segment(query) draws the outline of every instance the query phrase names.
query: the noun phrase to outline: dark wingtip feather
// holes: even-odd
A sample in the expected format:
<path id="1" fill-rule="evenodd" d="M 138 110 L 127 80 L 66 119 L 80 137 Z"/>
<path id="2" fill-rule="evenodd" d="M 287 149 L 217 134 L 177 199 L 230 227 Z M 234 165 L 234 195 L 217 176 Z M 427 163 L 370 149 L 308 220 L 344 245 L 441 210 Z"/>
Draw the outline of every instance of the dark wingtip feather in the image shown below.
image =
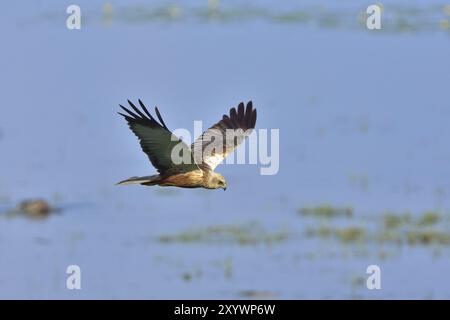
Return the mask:
<path id="1" fill-rule="evenodd" d="M 146 117 L 133 103 L 129 100 L 127 100 L 129 104 L 138 115 L 143 119 L 147 118 Z"/>
<path id="2" fill-rule="evenodd" d="M 252 105 L 252 101 L 249 101 L 247 104 L 245 112 L 245 120 L 244 120 L 247 127 L 247 128 L 251 128 L 251 124 L 252 110 L 253 106 Z"/>
<path id="3" fill-rule="evenodd" d="M 241 128 L 243 129 L 247 129 L 244 127 L 246 126 L 245 119 L 244 109 L 244 105 L 242 102 L 238 107 L 238 119 L 237 119 Z"/>
<path id="4" fill-rule="evenodd" d="M 253 129 L 254 128 L 255 128 L 257 116 L 257 111 L 255 108 L 252 113 L 251 122 L 251 126 L 249 127 Z"/>
<path id="5" fill-rule="evenodd" d="M 251 100 L 247 103 L 246 109 L 246 113 L 249 112 L 251 112 L 253 109 L 253 104 Z"/>
<path id="6" fill-rule="evenodd" d="M 239 127 L 239 123 L 237 117 L 237 112 L 236 108 L 233 107 L 230 111 L 230 119 L 233 125 L 233 128 L 237 128 Z"/>
<path id="7" fill-rule="evenodd" d="M 157 107 L 155 105 L 155 111 L 158 118 L 164 128 L 168 130 L 168 129 Z"/>
<path id="8" fill-rule="evenodd" d="M 243 118 L 244 114 L 244 104 L 241 102 L 238 106 L 238 116 L 239 118 Z"/>
<path id="9" fill-rule="evenodd" d="M 137 116 L 132 112 L 130 110 L 119 104 L 120 107 L 133 118 L 137 118 Z"/>
<path id="10" fill-rule="evenodd" d="M 117 113 L 125 118 L 128 122 L 133 120 L 134 119 L 129 116 L 120 112 L 117 112 Z"/>
<path id="11" fill-rule="evenodd" d="M 236 107 L 235 109 L 234 107 L 230 109 L 230 119 L 233 120 L 237 115 Z"/>
<path id="12" fill-rule="evenodd" d="M 151 120 L 152 118 L 152 116 L 151 115 L 143 103 L 139 98 L 138 101 L 141 107 L 146 114 Z"/>

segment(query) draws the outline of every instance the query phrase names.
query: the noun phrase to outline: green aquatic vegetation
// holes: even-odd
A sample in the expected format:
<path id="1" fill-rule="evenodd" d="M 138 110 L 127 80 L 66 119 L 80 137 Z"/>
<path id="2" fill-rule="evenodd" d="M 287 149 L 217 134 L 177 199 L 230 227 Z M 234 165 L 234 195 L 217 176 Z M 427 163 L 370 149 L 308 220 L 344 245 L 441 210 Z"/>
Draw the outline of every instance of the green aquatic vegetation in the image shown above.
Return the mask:
<path id="1" fill-rule="evenodd" d="M 421 215 L 414 220 L 410 212 L 401 213 L 387 212 L 383 214 L 383 224 L 386 229 L 396 229 L 404 227 L 409 225 L 414 224 L 419 227 L 426 227 L 436 225 L 441 219 L 441 215 L 435 211 L 430 210 L 426 211 Z"/>
<path id="2" fill-rule="evenodd" d="M 394 242 L 398 244 L 401 244 L 403 241 L 401 233 L 400 233 L 396 230 L 382 230 L 382 231 L 376 234 L 375 238 L 378 242 L 382 243 L 389 242 Z"/>
<path id="3" fill-rule="evenodd" d="M 309 237 L 317 237 L 325 239 L 333 237 L 340 241 L 344 243 L 351 243 L 364 242 L 366 239 L 366 232 L 364 228 L 352 226 L 348 227 L 342 227 L 336 228 L 328 226 L 321 226 L 317 228 L 308 228 L 306 231 L 306 235 Z"/>
<path id="4" fill-rule="evenodd" d="M 336 235 L 339 240 L 345 243 L 352 243 L 361 242 L 365 241 L 366 237 L 366 233 L 364 229 L 360 227 L 345 227 L 347 228 L 342 228 L 336 229 Z"/>
<path id="5" fill-rule="evenodd" d="M 159 241 L 167 243 L 172 242 L 192 242 L 201 241 L 203 237 L 203 235 L 199 232 L 190 231 L 186 231 L 180 233 L 176 235 L 164 235 L 159 237 Z"/>
<path id="6" fill-rule="evenodd" d="M 308 24 L 321 28 L 329 28 L 347 30 L 358 30 L 368 31 L 366 24 L 368 14 L 360 9 L 356 8 L 345 10 L 339 9 L 335 6 L 300 6 L 282 10 L 259 4 L 242 4 L 234 5 L 216 0 L 212 0 L 200 5 L 190 5 L 178 3 L 155 4 L 114 6 L 110 3 L 104 3 L 100 14 L 90 16 L 85 20 L 93 24 L 97 18 L 106 27 L 117 21 L 127 23 L 145 22 L 172 23 L 183 23 L 194 21 L 205 23 L 239 23 L 260 20 L 272 23 Z M 395 6 L 391 4 L 386 9 L 390 14 L 383 21 L 383 32 L 395 33 L 432 31 L 449 32 L 448 6 L 431 6 L 427 7 L 412 5 Z M 43 21 L 59 19 L 59 14 L 55 12 L 45 12 L 39 16 Z"/>
<path id="7" fill-rule="evenodd" d="M 331 225 L 330 221 L 318 226 L 311 226 L 306 228 L 305 233 L 307 237 L 336 240 L 342 243 L 347 244 L 365 243 L 369 242 L 380 245 L 434 245 L 432 244 L 446 245 L 450 244 L 450 231 L 431 229 L 431 227 L 436 227 L 443 221 L 442 214 L 435 211 L 430 210 L 424 212 L 418 216 L 413 215 L 408 211 L 397 213 L 390 211 L 385 212 L 381 217 L 381 222 L 376 224 L 377 229 L 367 229 L 361 226 L 350 226 L 344 227 Z M 321 206 L 312 208 L 303 209 L 302 214 L 324 217 L 329 217 L 333 216 L 331 206 Z M 380 259 L 387 256 L 385 254 L 381 254 Z"/>
<path id="8" fill-rule="evenodd" d="M 197 18 L 202 19 L 207 21 L 228 22 L 239 21 L 243 21 L 261 18 L 269 18 L 268 12 L 265 8 L 253 6 L 235 7 L 225 7 L 215 6 L 217 7 L 200 8 L 191 10 L 191 16 Z"/>
<path id="9" fill-rule="evenodd" d="M 140 5 L 115 8 L 112 6 L 107 6 L 103 8 L 101 19 L 106 26 L 111 25 L 114 20 L 130 23 L 155 21 L 166 22 L 173 22 L 182 21 L 185 15 L 184 8 L 175 4 L 166 4 L 168 5 L 155 6 L 155 7 Z"/>
<path id="10" fill-rule="evenodd" d="M 385 212 L 383 215 L 383 224 L 386 229 L 396 229 L 404 226 L 409 224 L 411 221 L 411 214 L 408 212 L 403 213 Z"/>
<path id="11" fill-rule="evenodd" d="M 239 294 L 240 296 L 252 299 L 272 299 L 276 297 L 276 294 L 272 292 L 268 291 L 247 290 L 243 290 L 239 292 Z"/>
<path id="12" fill-rule="evenodd" d="M 320 217 L 329 218 L 340 217 L 344 217 L 351 218 L 353 215 L 353 207 L 335 207 L 328 204 L 322 204 L 322 205 L 311 207 L 303 207 L 298 209 L 298 213 L 304 216 Z"/>
<path id="13" fill-rule="evenodd" d="M 433 226 L 439 222 L 441 218 L 441 215 L 438 213 L 434 211 L 426 211 L 420 216 L 417 222 L 417 225 L 421 227 Z"/>
<path id="14" fill-rule="evenodd" d="M 198 229 L 184 231 L 171 235 L 163 235 L 159 237 L 159 241 L 165 243 L 175 243 L 173 242 L 187 243 L 200 242 L 211 243 L 224 242 L 222 243 L 233 242 L 242 245 L 247 245 L 263 243 L 268 245 L 281 242 L 287 239 L 289 234 L 286 230 L 280 230 L 273 232 L 264 229 L 257 225 L 251 224 L 253 225 L 219 225 Z"/>
<path id="15" fill-rule="evenodd" d="M 288 12 L 279 14 L 277 15 L 273 15 L 273 19 L 274 21 L 290 23 L 297 22 L 297 23 L 306 22 L 310 19 L 310 15 L 305 11 L 298 10 L 296 11 Z"/>
<path id="16" fill-rule="evenodd" d="M 333 230 L 331 227 L 327 226 L 321 226 L 317 228 L 307 228 L 306 233 L 307 236 L 310 237 L 330 238 L 333 234 Z"/>
<path id="17" fill-rule="evenodd" d="M 224 277 L 228 279 L 232 277 L 233 271 L 233 261 L 231 257 L 228 257 L 224 262 Z"/>
<path id="18" fill-rule="evenodd" d="M 320 15 L 318 18 L 319 25 L 322 27 L 331 28 L 335 28 L 339 26 L 339 25 L 342 21 L 338 16 L 333 13 L 327 13 Z"/>
<path id="19" fill-rule="evenodd" d="M 437 244 L 446 245 L 450 244 L 450 234 L 445 232 L 434 230 L 412 230 L 407 233 L 407 238 L 408 244 L 413 245 L 430 245 Z"/>
<path id="20" fill-rule="evenodd" d="M 351 285 L 353 288 L 364 287 L 365 287 L 366 282 L 366 278 L 362 276 L 358 275 L 356 275 L 352 277 L 351 281 Z"/>
<path id="21" fill-rule="evenodd" d="M 193 277 L 191 273 L 187 272 L 186 272 L 182 274 L 182 279 L 187 282 L 191 281 Z"/>
<path id="22" fill-rule="evenodd" d="M 203 273 L 201 269 L 200 268 L 196 268 L 196 269 L 189 271 L 183 272 L 181 275 L 181 279 L 184 281 L 189 282 L 193 280 L 195 279 L 193 278 L 201 278 Z"/>

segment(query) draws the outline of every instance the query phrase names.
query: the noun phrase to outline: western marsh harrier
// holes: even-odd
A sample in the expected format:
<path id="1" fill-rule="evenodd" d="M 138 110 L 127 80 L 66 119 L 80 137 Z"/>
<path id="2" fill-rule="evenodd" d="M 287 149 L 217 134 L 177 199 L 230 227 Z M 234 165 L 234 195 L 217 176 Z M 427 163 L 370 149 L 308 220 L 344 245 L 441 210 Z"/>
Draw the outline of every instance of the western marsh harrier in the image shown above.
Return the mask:
<path id="1" fill-rule="evenodd" d="M 227 185 L 225 178 L 214 170 L 230 153 L 234 151 L 251 132 L 255 126 L 257 114 L 250 101 L 246 106 L 241 102 L 237 108 L 231 108 L 229 116 L 223 115 L 222 119 L 207 130 L 189 147 L 169 130 L 165 124 L 157 107 L 154 108 L 159 122 L 155 120 L 141 101 L 138 100 L 142 111 L 129 100 L 127 100 L 134 112 L 120 105 L 126 114 L 120 113 L 126 120 L 130 128 L 139 139 L 142 150 L 147 154 L 152 164 L 160 174 L 141 177 L 133 177 L 120 182 L 117 184 L 139 184 L 147 186 L 159 185 L 164 186 L 171 186 L 187 188 L 226 189 Z M 180 149 L 183 154 L 183 161 L 179 161 L 175 156 L 180 154 Z"/>

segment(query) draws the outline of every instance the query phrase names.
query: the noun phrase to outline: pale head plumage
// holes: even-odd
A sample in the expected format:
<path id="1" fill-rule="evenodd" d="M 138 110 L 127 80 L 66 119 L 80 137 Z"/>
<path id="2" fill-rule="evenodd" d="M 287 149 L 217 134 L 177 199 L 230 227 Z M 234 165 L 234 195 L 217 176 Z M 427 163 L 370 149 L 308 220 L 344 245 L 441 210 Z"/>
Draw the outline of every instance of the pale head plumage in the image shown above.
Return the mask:
<path id="1" fill-rule="evenodd" d="M 220 174 L 216 172 L 212 171 L 211 171 L 208 176 L 206 180 L 206 185 L 205 187 L 209 189 L 217 189 L 221 188 L 225 190 L 226 190 L 227 186 L 227 183 L 224 177 Z"/>

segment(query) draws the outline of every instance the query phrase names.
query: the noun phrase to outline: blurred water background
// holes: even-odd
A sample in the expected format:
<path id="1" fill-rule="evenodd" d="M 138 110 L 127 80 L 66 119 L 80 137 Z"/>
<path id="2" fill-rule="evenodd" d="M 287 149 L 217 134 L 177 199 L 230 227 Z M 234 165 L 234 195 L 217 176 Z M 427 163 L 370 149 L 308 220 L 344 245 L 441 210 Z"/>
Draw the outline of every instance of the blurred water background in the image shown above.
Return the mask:
<path id="1" fill-rule="evenodd" d="M 450 227 L 449 201 L 450 187 L 450 93 L 450 5 L 440 1 L 383 1 L 382 30 L 370 31 L 365 28 L 365 10 L 370 1 L 249 1 L 110 1 L 76 1 L 82 12 L 82 30 L 68 30 L 65 25 L 67 1 L 32 1 L 3 4 L 0 11 L 1 48 L 0 59 L 1 116 L 0 128 L 0 298 L 136 298 L 140 299 L 189 298 L 278 298 L 295 299 L 450 298 Z M 155 172 L 124 122 L 116 113 L 119 103 L 140 98 L 149 106 L 158 105 L 169 128 L 193 128 L 193 120 L 203 120 L 205 126 L 215 123 L 231 107 L 251 99 L 258 110 L 257 128 L 280 128 L 280 170 L 276 176 L 261 176 L 257 165 L 222 165 L 216 169 L 228 179 L 228 191 L 193 190 L 114 186 L 117 181 L 135 175 L 145 175 Z M 11 213 L 21 200 L 43 198 L 60 210 L 39 220 Z M 67 290 L 65 268 L 74 263 L 82 269 L 82 290 Z M 382 270 L 382 290 L 366 289 L 366 267 L 377 263 Z"/>

